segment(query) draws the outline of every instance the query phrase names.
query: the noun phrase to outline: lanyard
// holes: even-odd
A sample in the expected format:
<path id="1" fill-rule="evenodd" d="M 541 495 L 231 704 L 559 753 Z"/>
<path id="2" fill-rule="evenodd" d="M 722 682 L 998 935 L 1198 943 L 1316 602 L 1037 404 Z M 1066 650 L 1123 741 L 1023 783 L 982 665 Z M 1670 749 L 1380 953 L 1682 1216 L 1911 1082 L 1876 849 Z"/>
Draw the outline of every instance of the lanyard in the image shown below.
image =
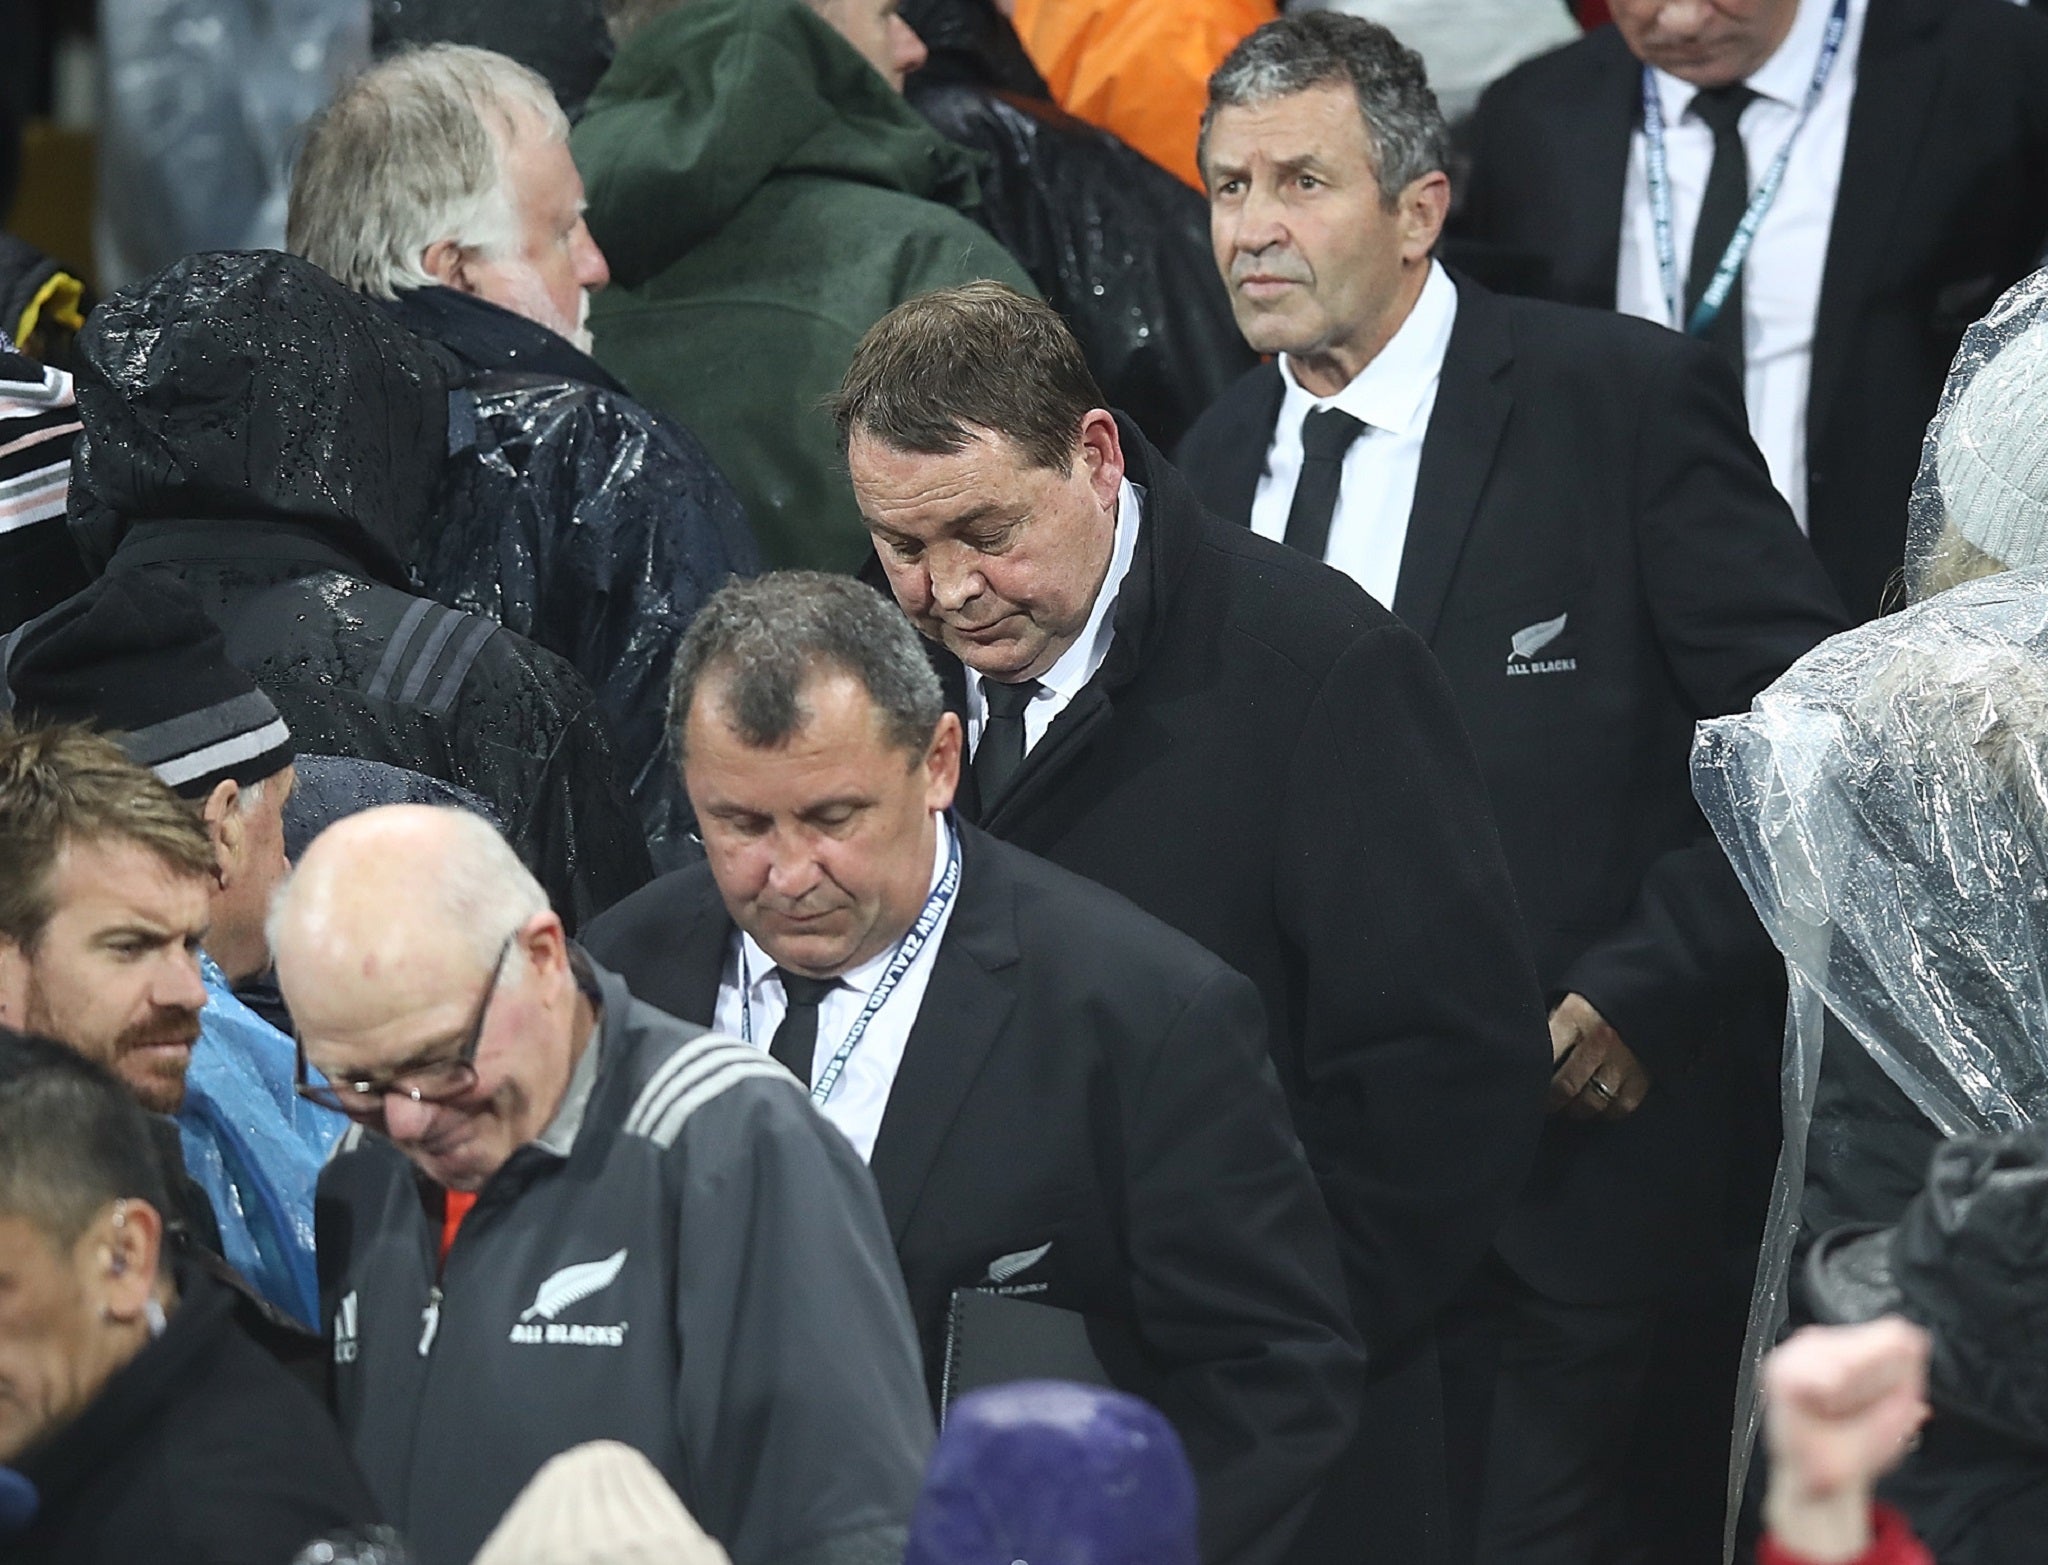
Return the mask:
<path id="1" fill-rule="evenodd" d="M 1652 67 L 1642 67 L 1642 92 L 1648 180 L 1660 276 L 1669 318 L 1694 337 L 1703 337 L 1710 331 L 1738 277 L 1756 233 L 1782 185 L 1795 140 L 1815 110 L 1838 55 L 1847 24 L 1848 0 L 1834 0 L 1817 65 L 1797 120 L 1749 202 L 1709 284 L 1689 320 L 1684 319 L 1678 282 L 1662 104 Z"/>
<path id="2" fill-rule="evenodd" d="M 848 1033 L 810 1091 L 814 1105 L 825 1105 L 867 1029 L 931 938 L 957 891 L 961 874 L 961 857 L 957 833 L 949 832 L 948 863 L 937 885 L 933 888 L 915 923 L 903 938 Z M 749 978 L 744 940 L 740 948 L 739 977 L 742 1012 L 741 1035 L 744 1042 L 753 1044 Z"/>

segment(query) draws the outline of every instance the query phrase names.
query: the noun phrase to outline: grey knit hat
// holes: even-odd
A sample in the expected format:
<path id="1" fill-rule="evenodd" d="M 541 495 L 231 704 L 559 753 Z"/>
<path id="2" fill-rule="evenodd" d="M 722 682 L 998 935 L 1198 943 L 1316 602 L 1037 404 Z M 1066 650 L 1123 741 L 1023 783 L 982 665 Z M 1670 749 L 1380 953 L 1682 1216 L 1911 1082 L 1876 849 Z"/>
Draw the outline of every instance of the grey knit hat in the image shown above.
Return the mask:
<path id="1" fill-rule="evenodd" d="M 599 1441 L 572 1448 L 548 1461 L 525 1487 L 483 1545 L 471 1565 L 731 1565 L 725 1550 L 701 1529 L 652 1463 L 638 1451 L 619 1442 Z"/>
<path id="2" fill-rule="evenodd" d="M 2048 561 L 2048 319 L 2030 325 L 1999 350 L 1964 387 L 1941 426 L 1936 457 L 1941 495 L 1949 524 L 1981 552 L 2014 570 Z"/>

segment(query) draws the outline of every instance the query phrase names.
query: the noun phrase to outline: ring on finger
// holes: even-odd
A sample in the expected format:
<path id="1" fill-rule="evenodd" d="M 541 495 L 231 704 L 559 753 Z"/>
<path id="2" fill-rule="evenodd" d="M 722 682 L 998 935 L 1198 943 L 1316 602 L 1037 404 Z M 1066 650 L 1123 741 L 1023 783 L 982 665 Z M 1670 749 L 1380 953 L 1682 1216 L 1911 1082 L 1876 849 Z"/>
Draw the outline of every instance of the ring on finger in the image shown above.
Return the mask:
<path id="1" fill-rule="evenodd" d="M 1597 1093 L 1604 1099 L 1611 1101 L 1615 1095 L 1613 1089 L 1596 1077 L 1589 1078 L 1587 1087 Z"/>

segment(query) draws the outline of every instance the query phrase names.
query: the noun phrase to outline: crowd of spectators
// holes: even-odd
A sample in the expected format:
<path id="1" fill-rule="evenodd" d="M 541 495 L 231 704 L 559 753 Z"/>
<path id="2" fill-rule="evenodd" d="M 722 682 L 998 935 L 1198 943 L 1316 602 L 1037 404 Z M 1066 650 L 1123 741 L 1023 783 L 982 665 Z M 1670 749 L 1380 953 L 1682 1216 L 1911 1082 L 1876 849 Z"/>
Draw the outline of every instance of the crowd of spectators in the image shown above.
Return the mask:
<path id="1" fill-rule="evenodd" d="M 2035 933 L 2048 865 L 2048 23 L 2001 0 L 601 0 L 306 4 L 252 32 L 224 4 L 180 29 L 110 2 L 104 299 L 63 263 L 0 234 L 0 1559 L 46 1565 L 1433 1565 L 2034 1565 L 2048 1537 L 2048 974 Z M 0 71 L 0 204 L 14 187 L 13 77 Z"/>

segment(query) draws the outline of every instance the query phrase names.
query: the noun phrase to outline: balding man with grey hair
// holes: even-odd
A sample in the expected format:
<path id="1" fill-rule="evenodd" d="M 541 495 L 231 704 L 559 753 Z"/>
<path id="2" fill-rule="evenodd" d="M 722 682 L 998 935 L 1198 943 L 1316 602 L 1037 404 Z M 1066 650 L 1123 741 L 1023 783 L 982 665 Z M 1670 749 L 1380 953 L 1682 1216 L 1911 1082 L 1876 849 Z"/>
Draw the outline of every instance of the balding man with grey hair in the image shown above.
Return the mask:
<path id="1" fill-rule="evenodd" d="M 931 1435 L 914 1336 L 874 1188 L 846 1141 L 814 1113 L 781 1067 L 739 1044 L 652 1010 L 570 944 L 536 884 L 489 825 L 461 812 L 399 805 L 347 818 L 317 838 L 277 899 L 270 924 L 282 987 L 300 1029 L 301 1092 L 356 1121 L 322 1180 L 318 1210 L 324 1315 L 330 1326 L 336 1412 L 381 1505 L 427 1565 L 466 1563 L 529 1478 L 554 1454 L 594 1439 L 620 1440 L 645 1454 L 738 1565 L 866 1565 L 898 1555 Z"/>
<path id="2" fill-rule="evenodd" d="M 1037 1319 L 1088 1331 L 1109 1381 L 1160 1406 L 1180 1434 L 1202 1490 L 1202 1558 L 1214 1565 L 1261 1565 L 1283 1554 L 1354 1429 L 1363 1372 L 1332 1233 L 1264 1048 L 1264 1015 L 1251 981 L 1123 899 L 952 818 L 964 737 L 912 627 L 877 591 L 851 578 L 787 571 L 725 588 L 707 604 L 678 655 L 671 713 L 709 862 L 659 880 L 591 928 L 592 947 L 653 1002 L 736 1035 L 786 1065 L 873 1170 L 917 1317 L 933 1399 L 980 1384 L 973 1348 L 1006 1325 L 974 1314 L 990 1290 L 1062 1312 Z M 1067 1360 L 1017 1346 L 1003 1379 L 1067 1374 Z"/>

